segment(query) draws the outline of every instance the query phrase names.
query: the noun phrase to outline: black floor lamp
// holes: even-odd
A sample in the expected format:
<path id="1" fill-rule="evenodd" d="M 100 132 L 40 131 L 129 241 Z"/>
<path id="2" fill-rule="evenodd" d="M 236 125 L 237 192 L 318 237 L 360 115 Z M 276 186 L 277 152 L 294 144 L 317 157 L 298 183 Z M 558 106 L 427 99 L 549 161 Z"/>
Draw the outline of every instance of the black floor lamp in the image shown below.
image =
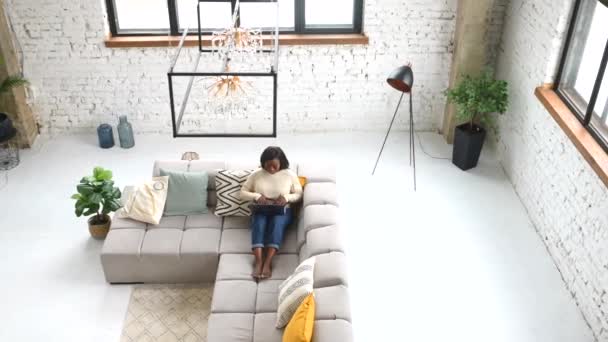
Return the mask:
<path id="1" fill-rule="evenodd" d="M 394 70 L 387 79 L 387 82 L 394 88 L 402 92 L 402 93 L 382 146 L 376 162 L 372 175 L 374 175 L 383 151 L 398 112 L 401 103 L 405 93 L 409 93 L 409 101 L 410 115 L 409 119 L 410 151 L 410 165 L 413 166 L 414 191 L 416 191 L 416 172 L 415 149 L 414 122 L 413 117 L 412 94 L 412 89 L 414 81 L 413 72 L 409 63 L 408 65 L 402 66 Z"/>

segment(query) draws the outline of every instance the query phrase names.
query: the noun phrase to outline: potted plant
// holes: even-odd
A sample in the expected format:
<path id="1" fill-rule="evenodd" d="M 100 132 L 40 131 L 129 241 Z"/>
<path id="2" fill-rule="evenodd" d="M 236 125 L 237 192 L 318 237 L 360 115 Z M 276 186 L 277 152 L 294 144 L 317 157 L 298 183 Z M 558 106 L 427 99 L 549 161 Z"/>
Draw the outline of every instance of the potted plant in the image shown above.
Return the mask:
<path id="1" fill-rule="evenodd" d="M 11 120 L 6 113 L 0 113 L 0 142 L 6 141 L 11 138 L 16 134 L 16 130 Z M 8 92 L 14 88 L 25 85 L 26 85 L 30 82 L 20 76 L 8 76 L 0 85 L 0 95 Z M 0 59 L 0 64 L 3 64 L 2 59 Z"/>
<path id="2" fill-rule="evenodd" d="M 100 239 L 104 239 L 108 234 L 111 223 L 111 219 L 108 214 L 117 210 L 121 207 L 120 199 L 121 197 L 121 192 L 114 184 L 111 171 L 96 166 L 93 171 L 93 175 L 84 177 L 77 186 L 77 193 L 72 196 L 72 199 L 76 200 L 75 207 L 75 213 L 77 217 L 86 216 L 91 216 L 88 220 L 90 234 L 93 238 Z"/>
<path id="3" fill-rule="evenodd" d="M 464 171 L 473 168 L 477 165 L 486 135 L 486 129 L 494 126 L 494 120 L 490 113 L 503 113 L 507 110 L 508 100 L 507 81 L 495 80 L 490 71 L 486 71 L 478 76 L 465 75 L 461 82 L 455 87 L 446 92 L 449 101 L 457 105 L 457 120 L 464 123 L 456 127 L 455 131 L 452 163 Z"/>

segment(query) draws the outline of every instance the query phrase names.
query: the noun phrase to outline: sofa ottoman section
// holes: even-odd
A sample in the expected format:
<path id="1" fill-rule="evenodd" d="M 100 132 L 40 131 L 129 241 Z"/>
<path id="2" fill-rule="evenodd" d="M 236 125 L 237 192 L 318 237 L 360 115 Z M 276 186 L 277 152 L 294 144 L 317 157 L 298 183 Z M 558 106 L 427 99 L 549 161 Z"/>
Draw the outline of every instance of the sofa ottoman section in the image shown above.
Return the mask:
<path id="1" fill-rule="evenodd" d="M 140 256 L 141 281 L 148 283 L 166 283 L 175 282 L 181 279 L 181 274 L 179 264 L 179 255 L 183 232 L 181 229 L 167 228 L 154 228 L 147 231 L 142 244 Z"/>
<path id="2" fill-rule="evenodd" d="M 183 233 L 180 250 L 180 268 L 188 272 L 183 274 L 182 279 L 187 282 L 198 282 L 211 283 L 215 280 L 219 259 L 219 246 L 221 233 L 221 229 L 211 228 L 193 228 L 191 229 L 186 229 Z"/>
<path id="3" fill-rule="evenodd" d="M 104 243 L 101 254 L 101 261 L 107 283 L 126 283 L 137 282 L 141 275 L 140 264 L 140 249 L 145 233 L 145 229 L 120 228 L 122 229 L 112 229 L 108 234 Z"/>
<path id="4" fill-rule="evenodd" d="M 111 225 L 111 229 L 145 229 L 147 228 L 147 224 L 143 222 L 138 221 L 126 218 L 119 218 L 115 215 L 112 219 Z"/>

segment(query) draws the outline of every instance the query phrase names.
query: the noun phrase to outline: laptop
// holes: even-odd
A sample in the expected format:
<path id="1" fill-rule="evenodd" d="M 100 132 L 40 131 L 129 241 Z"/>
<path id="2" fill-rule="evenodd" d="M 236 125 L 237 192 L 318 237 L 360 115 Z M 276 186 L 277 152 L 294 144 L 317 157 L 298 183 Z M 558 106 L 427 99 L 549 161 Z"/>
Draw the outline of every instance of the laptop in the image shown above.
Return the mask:
<path id="1" fill-rule="evenodd" d="M 252 204 L 250 207 L 251 211 L 255 214 L 274 215 L 285 215 L 287 207 L 286 206 L 269 204 L 271 205 Z"/>

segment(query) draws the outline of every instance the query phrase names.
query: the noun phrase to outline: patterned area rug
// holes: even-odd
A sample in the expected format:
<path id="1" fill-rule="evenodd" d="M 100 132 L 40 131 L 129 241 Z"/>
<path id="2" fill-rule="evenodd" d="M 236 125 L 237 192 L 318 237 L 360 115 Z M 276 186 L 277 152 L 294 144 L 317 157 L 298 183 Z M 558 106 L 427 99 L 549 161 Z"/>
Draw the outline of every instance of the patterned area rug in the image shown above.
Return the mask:
<path id="1" fill-rule="evenodd" d="M 154 341 L 171 342 L 205 342 L 207 334 L 207 323 L 209 318 L 213 288 L 212 284 L 198 285 L 142 285 L 133 289 L 122 333 L 121 342 L 150 342 Z"/>

